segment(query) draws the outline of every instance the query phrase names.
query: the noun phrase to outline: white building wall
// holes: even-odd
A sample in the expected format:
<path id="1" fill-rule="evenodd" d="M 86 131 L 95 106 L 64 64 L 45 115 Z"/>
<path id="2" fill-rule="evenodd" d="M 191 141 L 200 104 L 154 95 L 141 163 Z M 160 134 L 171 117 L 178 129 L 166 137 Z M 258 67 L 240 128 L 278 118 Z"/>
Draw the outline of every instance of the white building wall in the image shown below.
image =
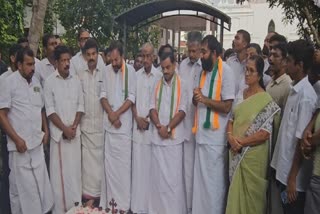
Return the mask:
<path id="1" fill-rule="evenodd" d="M 226 14 L 231 17 L 231 31 L 224 30 L 224 48 L 226 49 L 231 47 L 234 36 L 239 29 L 243 29 L 248 31 L 251 35 L 252 42 L 260 44 L 262 47 L 265 36 L 267 35 L 269 22 L 273 20 L 275 24 L 275 31 L 285 36 L 290 41 L 300 38 L 297 34 L 297 21 L 292 25 L 289 24 L 287 25 L 282 22 L 283 16 L 283 12 L 282 8 L 269 8 L 269 4 L 264 0 L 251 0 L 250 3 L 246 2 L 241 5 L 236 3 L 236 0 L 196 0 L 210 5 L 220 10 Z"/>

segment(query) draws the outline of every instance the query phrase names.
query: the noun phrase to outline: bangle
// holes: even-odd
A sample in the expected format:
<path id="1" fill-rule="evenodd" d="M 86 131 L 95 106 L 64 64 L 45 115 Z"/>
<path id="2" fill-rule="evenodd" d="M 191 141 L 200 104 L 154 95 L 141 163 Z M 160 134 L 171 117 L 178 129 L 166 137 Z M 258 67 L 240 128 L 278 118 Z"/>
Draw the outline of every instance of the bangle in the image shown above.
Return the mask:
<path id="1" fill-rule="evenodd" d="M 230 134 L 231 136 L 232 132 L 227 132 L 228 136 Z"/>

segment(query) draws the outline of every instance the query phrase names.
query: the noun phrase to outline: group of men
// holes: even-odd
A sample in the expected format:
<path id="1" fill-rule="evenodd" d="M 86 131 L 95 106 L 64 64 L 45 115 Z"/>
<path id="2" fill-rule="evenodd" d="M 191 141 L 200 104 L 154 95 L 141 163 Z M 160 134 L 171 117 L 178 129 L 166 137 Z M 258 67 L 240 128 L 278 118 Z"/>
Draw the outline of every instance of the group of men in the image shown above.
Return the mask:
<path id="1" fill-rule="evenodd" d="M 15 214 L 44 213 L 62 214 L 67 212 L 77 202 L 82 202 L 86 205 L 105 208 L 110 207 L 110 201 L 115 200 L 118 210 L 126 212 L 155 214 L 224 213 L 228 188 L 228 153 L 226 127 L 235 96 L 245 88 L 246 59 L 252 55 L 262 55 L 260 45 L 250 43 L 250 34 L 244 30 L 237 31 L 233 44 L 232 54 L 226 62 L 222 62 L 223 51 L 221 45 L 213 35 L 202 38 L 201 32 L 189 32 L 187 41 L 188 57 L 178 64 L 172 46 L 166 45 L 159 49 L 160 67 L 154 67 L 154 46 L 147 42 L 140 48 L 141 68 L 136 70 L 126 62 L 122 44 L 118 41 L 112 42 L 102 58 L 99 54 L 97 43 L 86 30 L 79 30 L 78 41 L 81 51 L 72 57 L 69 49 L 63 45 L 58 45 L 54 35 L 45 35 L 42 42 L 47 57 L 37 62 L 31 49 L 14 45 L 10 50 L 11 65 L 9 71 L 0 76 L 0 125 L 7 138 L 11 212 Z M 274 122 L 272 168 L 276 170 L 270 183 L 272 198 L 269 212 L 276 213 L 283 211 L 276 206 L 283 206 L 284 213 L 315 213 L 319 213 L 319 150 L 316 144 L 319 140 L 319 133 L 313 133 L 317 117 L 320 72 L 317 68 L 318 52 L 313 62 L 314 49 L 308 42 L 301 40 L 288 43 L 282 35 L 272 32 L 266 38 L 264 50 L 265 54 L 265 73 L 263 78 L 267 91 L 281 108 L 281 115 Z M 314 149 L 314 170 L 307 198 L 305 194 L 310 183 L 311 165 L 310 158 Z M 47 170 L 46 158 L 49 165 L 49 174 Z M 309 82 L 314 84 L 315 91 Z M 309 81 L 307 75 L 310 70 Z"/>

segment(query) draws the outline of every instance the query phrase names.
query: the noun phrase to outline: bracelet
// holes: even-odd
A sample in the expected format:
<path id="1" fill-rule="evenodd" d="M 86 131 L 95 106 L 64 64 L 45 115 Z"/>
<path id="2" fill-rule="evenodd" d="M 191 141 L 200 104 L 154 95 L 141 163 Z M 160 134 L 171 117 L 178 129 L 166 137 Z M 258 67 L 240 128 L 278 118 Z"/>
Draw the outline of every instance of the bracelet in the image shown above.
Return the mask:
<path id="1" fill-rule="evenodd" d="M 232 132 L 227 132 L 228 136 L 230 134 L 231 136 Z"/>

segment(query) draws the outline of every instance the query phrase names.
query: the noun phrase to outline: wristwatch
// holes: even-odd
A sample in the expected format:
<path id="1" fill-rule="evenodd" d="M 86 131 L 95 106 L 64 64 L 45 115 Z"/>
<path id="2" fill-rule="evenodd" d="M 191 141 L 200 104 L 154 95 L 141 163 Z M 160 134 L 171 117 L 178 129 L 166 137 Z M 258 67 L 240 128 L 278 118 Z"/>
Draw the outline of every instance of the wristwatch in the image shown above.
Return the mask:
<path id="1" fill-rule="evenodd" d="M 168 125 L 167 127 L 167 131 L 170 135 L 171 134 L 171 130 L 172 131 L 170 127 Z"/>

